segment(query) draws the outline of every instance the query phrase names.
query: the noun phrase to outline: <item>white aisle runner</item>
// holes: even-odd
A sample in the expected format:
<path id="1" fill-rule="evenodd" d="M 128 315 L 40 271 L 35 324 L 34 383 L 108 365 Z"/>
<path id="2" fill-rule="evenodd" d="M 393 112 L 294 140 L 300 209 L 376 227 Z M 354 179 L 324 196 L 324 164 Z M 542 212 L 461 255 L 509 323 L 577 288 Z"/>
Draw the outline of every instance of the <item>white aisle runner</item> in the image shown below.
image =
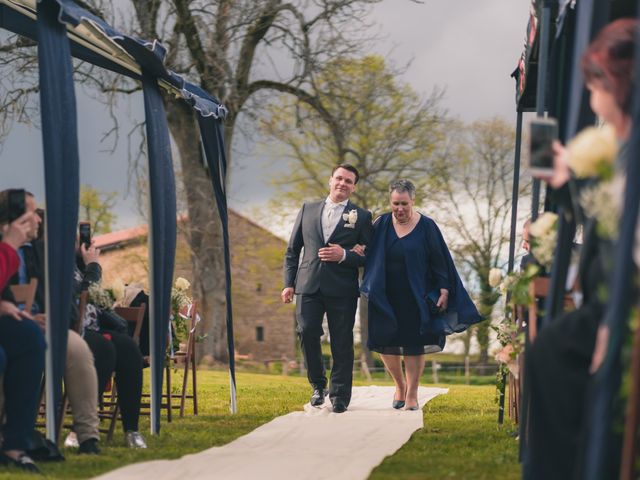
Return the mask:
<path id="1" fill-rule="evenodd" d="M 307 404 L 304 411 L 281 416 L 224 446 L 211 448 L 202 452 L 185 456 L 177 460 L 160 460 L 130 465 L 97 477 L 101 480 L 151 479 L 155 480 L 196 479 L 250 480 L 258 478 L 262 480 L 312 479 L 353 480 L 366 479 L 370 473 L 387 456 L 392 454 L 408 441 L 413 432 L 423 427 L 423 411 L 397 411 L 390 407 L 395 387 L 354 387 L 352 400 L 347 412 L 339 414 L 331 412 L 328 398 L 323 408 L 315 408 Z M 419 387 L 420 406 L 439 395 L 448 393 L 448 389 Z"/>

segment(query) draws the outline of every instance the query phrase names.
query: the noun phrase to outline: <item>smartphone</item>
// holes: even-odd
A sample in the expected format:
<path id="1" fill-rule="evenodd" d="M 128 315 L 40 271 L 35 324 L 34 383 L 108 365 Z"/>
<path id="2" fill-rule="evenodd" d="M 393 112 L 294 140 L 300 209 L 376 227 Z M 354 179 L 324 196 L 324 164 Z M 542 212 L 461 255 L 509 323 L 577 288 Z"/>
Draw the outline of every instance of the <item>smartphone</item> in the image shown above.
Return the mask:
<path id="1" fill-rule="evenodd" d="M 9 223 L 13 222 L 22 216 L 26 212 L 25 199 L 25 189 L 12 189 L 8 191 L 8 219 Z"/>
<path id="2" fill-rule="evenodd" d="M 79 240 L 80 244 L 84 244 L 87 249 L 91 244 L 91 228 L 89 222 L 79 222 Z"/>
<path id="3" fill-rule="evenodd" d="M 551 175 L 553 170 L 553 157 L 552 144 L 558 137 L 558 125 L 556 120 L 552 118 L 536 118 L 530 122 L 529 139 L 529 167 L 532 174 L 537 175 Z"/>

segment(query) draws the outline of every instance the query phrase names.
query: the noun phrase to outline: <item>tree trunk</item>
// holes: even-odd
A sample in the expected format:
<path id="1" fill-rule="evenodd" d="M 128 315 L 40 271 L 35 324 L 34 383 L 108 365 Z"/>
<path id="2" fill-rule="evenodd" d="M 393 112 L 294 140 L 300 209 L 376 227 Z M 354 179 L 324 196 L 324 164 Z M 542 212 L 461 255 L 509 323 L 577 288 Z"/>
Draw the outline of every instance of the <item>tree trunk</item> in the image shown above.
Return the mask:
<path id="1" fill-rule="evenodd" d="M 197 362 L 204 361 L 210 364 L 213 360 L 228 363 L 228 350 L 227 345 L 224 255 L 221 225 L 217 209 L 210 177 L 204 166 L 197 125 L 192 108 L 182 101 L 165 97 L 169 126 L 173 138 L 178 148 L 188 208 L 189 222 L 187 237 L 190 245 L 194 279 L 192 285 L 194 296 L 198 303 L 198 309 L 202 319 L 197 333 L 205 338 L 196 344 Z"/>

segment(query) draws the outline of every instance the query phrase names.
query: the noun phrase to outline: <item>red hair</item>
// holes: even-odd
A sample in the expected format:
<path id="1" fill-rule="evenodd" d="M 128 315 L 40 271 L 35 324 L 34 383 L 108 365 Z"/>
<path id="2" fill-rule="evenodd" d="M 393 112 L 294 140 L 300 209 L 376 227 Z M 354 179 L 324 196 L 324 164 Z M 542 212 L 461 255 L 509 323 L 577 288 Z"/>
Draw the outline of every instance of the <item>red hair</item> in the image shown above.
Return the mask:
<path id="1" fill-rule="evenodd" d="M 603 28 L 589 46 L 583 55 L 581 62 L 582 70 L 587 84 L 598 84 L 607 91 L 613 94 L 619 108 L 628 115 L 631 107 L 631 94 L 633 77 L 635 42 L 639 23 L 636 19 L 625 18 L 614 21 Z"/>

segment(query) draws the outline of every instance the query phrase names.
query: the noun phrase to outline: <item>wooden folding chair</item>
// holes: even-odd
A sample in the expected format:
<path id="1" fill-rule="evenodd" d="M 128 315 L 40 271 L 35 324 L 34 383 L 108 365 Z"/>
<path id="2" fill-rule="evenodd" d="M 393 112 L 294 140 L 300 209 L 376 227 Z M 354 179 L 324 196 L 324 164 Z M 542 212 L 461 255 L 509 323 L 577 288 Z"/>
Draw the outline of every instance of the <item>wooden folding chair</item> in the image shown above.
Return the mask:
<path id="1" fill-rule="evenodd" d="M 110 390 L 105 391 L 106 399 L 103 397 L 98 414 L 101 419 L 105 419 L 108 423 L 108 427 L 99 429 L 100 431 L 107 434 L 107 439 L 112 440 L 120 410 L 117 400 L 117 386 L 112 377 Z M 131 328 L 129 330 L 133 338 L 138 344 L 146 307 L 144 303 L 137 307 L 118 307 L 114 308 L 115 313 L 127 321 Z"/>
<path id="2" fill-rule="evenodd" d="M 17 285 L 11 285 L 10 288 L 15 300 L 17 304 L 24 304 L 24 311 L 29 312 L 30 314 L 33 304 L 37 288 L 38 282 L 37 278 L 31 278 L 29 284 Z"/>
<path id="3" fill-rule="evenodd" d="M 626 409 L 625 427 L 623 441 L 620 475 L 620 480 L 630 480 L 638 478 L 638 468 L 637 463 L 639 442 L 638 440 L 640 421 L 640 329 L 638 326 L 634 333 L 631 364 L 631 386 Z"/>
<path id="4" fill-rule="evenodd" d="M 174 357 L 184 357 L 183 383 L 182 385 L 180 407 L 180 417 L 184 417 L 186 399 L 192 399 L 194 416 L 198 414 L 197 393 L 197 372 L 195 360 L 195 347 L 197 315 L 197 304 L 194 302 L 187 314 L 190 319 L 186 352 L 175 352 Z M 187 387 L 189 370 L 191 370 L 192 380 L 192 393 L 187 395 Z"/>

